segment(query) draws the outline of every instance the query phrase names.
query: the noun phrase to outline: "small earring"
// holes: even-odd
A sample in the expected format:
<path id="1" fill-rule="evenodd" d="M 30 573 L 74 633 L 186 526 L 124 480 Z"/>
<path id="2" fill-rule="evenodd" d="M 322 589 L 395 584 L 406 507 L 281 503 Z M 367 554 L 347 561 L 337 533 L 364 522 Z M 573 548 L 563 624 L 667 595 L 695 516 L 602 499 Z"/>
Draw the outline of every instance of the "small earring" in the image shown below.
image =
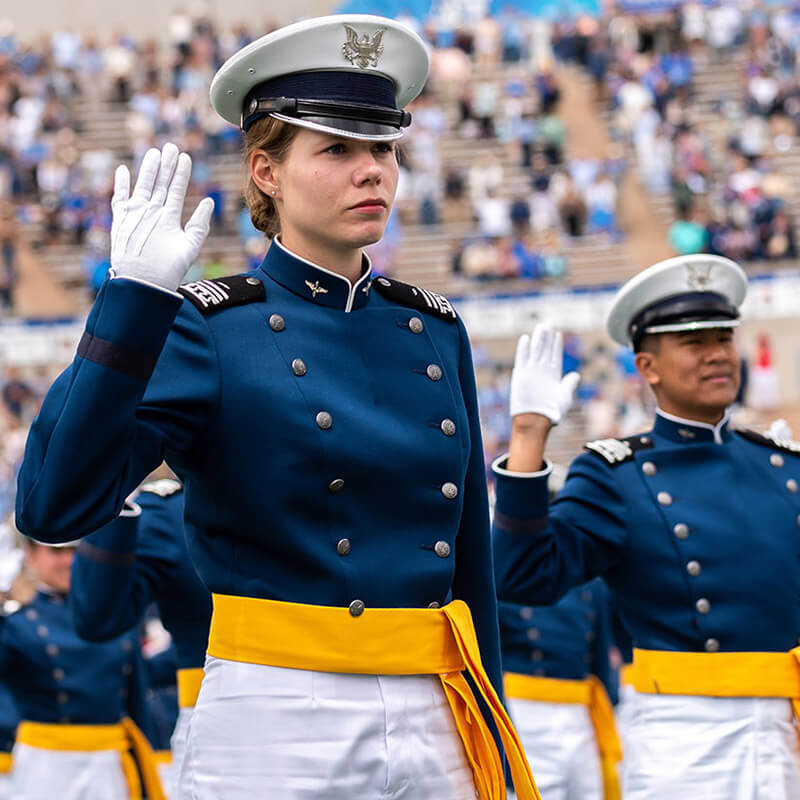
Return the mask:
<path id="1" fill-rule="evenodd" d="M 272 190 L 271 193 L 272 196 L 275 196 L 276 194 L 276 190 Z"/>

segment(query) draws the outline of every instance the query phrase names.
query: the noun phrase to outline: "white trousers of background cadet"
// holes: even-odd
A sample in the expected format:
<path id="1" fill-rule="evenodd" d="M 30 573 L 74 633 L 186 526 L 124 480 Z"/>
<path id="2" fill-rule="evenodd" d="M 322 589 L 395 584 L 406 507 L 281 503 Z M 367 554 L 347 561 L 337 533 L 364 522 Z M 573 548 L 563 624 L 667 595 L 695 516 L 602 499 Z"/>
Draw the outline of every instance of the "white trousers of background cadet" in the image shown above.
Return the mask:
<path id="1" fill-rule="evenodd" d="M 163 784 L 169 800 L 175 800 L 180 797 L 191 797 L 187 787 L 181 787 L 180 782 L 182 771 L 182 765 L 185 755 L 186 744 L 190 722 L 195 707 L 186 707 L 180 709 L 170 742 L 172 757 L 172 767 L 169 784 Z M 188 777 L 188 772 L 184 774 Z"/>
<path id="2" fill-rule="evenodd" d="M 120 752 L 113 750 L 82 752 L 46 750 L 18 743 L 14 746 L 10 797 L 14 800 L 126 800 L 130 795 L 121 764 Z"/>
<path id="3" fill-rule="evenodd" d="M 603 800 L 603 787 L 601 768 L 596 736 L 587 707 L 579 704 L 543 702 L 509 698 L 508 703 L 510 713 L 526 754 L 542 800 Z"/>
<path id="4" fill-rule="evenodd" d="M 11 778 L 10 774 L 0 774 L 0 800 L 12 800 L 11 787 Z"/>
<path id="5" fill-rule="evenodd" d="M 438 676 L 382 676 L 329 673 L 273 667 L 208 657 L 202 686 L 190 724 L 182 770 L 180 800 L 450 800 L 476 800 L 474 781 Z"/>
<path id="6" fill-rule="evenodd" d="M 780 698 L 723 698 L 644 694 L 636 695 L 633 713 L 625 739 L 625 757 L 623 761 L 623 796 L 625 800 L 790 800 L 800 800 L 800 758 L 797 729 L 790 702 Z"/>

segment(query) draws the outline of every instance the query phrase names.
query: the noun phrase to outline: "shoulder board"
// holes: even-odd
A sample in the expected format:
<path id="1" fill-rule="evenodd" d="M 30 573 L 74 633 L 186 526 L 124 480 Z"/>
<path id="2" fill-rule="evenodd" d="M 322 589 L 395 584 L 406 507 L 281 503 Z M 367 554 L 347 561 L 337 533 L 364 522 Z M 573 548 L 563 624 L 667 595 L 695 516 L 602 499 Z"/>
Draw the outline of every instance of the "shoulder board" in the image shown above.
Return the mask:
<path id="1" fill-rule="evenodd" d="M 765 434 L 761 434 L 751 430 L 745 429 L 738 429 L 734 431 L 744 438 L 756 444 L 796 455 L 800 455 L 800 443 L 786 439 L 777 439 Z"/>
<path id="2" fill-rule="evenodd" d="M 161 497 L 169 497 L 183 489 L 182 484 L 178 481 L 168 478 L 164 478 L 141 485 L 141 491 L 155 494 Z"/>
<path id="3" fill-rule="evenodd" d="M 371 285 L 376 290 L 383 296 L 400 304 L 414 308 L 424 313 L 428 313 L 450 322 L 455 322 L 457 318 L 455 310 L 449 300 L 442 295 L 392 279 L 381 276 L 373 279 Z"/>
<path id="4" fill-rule="evenodd" d="M 585 449 L 601 458 L 611 466 L 616 466 L 634 459 L 634 454 L 640 450 L 651 449 L 653 445 L 652 439 L 646 435 L 638 435 L 622 439 L 616 439 L 612 438 L 592 441 L 585 444 Z"/>
<path id="5" fill-rule="evenodd" d="M 252 276 L 237 275 L 218 279 L 197 281 L 180 286 L 177 290 L 205 315 L 222 309 L 265 299 L 266 294 L 263 282 L 259 279 Z"/>

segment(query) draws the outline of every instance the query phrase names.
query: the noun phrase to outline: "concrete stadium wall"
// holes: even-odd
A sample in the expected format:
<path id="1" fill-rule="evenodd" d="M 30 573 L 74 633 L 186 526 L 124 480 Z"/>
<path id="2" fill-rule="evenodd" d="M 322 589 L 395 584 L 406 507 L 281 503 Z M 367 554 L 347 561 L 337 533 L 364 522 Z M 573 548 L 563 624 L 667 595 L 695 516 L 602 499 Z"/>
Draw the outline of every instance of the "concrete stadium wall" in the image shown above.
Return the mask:
<path id="1" fill-rule="evenodd" d="M 104 40 L 117 30 L 123 30 L 138 38 L 166 38 L 169 15 L 177 10 L 205 13 L 224 30 L 238 23 L 247 22 L 254 32 L 265 27 L 268 22 L 286 23 L 298 18 L 329 13 L 337 4 L 331 0 L 304 0 L 255 2 L 251 0 L 133 0 L 114 2 L 103 0 L 0 0 L 0 20 L 11 20 L 18 35 L 25 39 L 55 30 L 94 31 Z"/>

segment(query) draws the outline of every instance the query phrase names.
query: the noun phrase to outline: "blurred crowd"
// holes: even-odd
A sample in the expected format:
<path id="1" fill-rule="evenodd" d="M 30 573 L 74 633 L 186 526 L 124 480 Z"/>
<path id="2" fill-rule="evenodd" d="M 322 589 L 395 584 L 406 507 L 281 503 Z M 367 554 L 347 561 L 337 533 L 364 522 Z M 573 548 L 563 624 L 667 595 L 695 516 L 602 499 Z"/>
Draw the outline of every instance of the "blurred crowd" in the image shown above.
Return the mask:
<path id="1" fill-rule="evenodd" d="M 790 150 L 800 122 L 800 84 L 797 78 L 797 53 L 800 42 L 800 7 L 796 4 L 768 7 L 760 3 L 719 3 L 712 6 L 688 1 L 672 12 L 638 17 L 615 15 L 602 24 L 585 18 L 579 25 L 564 25 L 556 34 L 553 47 L 561 59 L 578 61 L 593 77 L 597 96 L 607 105 L 612 135 L 634 152 L 641 179 L 649 192 L 671 194 L 675 220 L 669 231 L 670 242 L 677 253 L 712 252 L 741 261 L 791 259 L 797 254 L 792 218 L 787 203 L 791 189 L 779 162 L 780 155 Z M 708 116 L 696 103 L 694 77 L 700 66 L 738 75 L 735 93 L 714 98 Z"/>

